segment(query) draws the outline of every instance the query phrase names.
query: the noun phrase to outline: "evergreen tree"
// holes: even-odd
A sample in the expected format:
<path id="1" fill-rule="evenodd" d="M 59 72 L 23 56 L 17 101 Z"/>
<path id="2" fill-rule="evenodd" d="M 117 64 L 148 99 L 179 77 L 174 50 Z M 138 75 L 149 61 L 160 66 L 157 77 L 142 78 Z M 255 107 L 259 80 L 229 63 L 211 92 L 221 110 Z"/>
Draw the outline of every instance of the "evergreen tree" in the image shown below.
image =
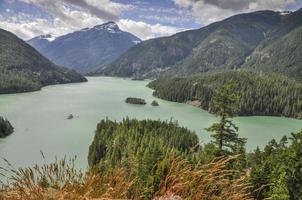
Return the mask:
<path id="1" fill-rule="evenodd" d="M 300 200 L 302 199 L 302 152 L 302 131 L 293 135 L 289 140 L 289 145 L 287 145 L 287 137 L 282 138 L 279 143 L 275 140 L 272 140 L 264 149 L 264 151 L 259 150 L 259 148 L 251 155 L 249 156 L 249 160 L 248 162 L 251 169 L 250 174 L 250 181 L 254 187 L 253 190 L 255 193 L 255 199 L 260 200 L 264 199 L 283 200 L 283 199 Z"/>
<path id="2" fill-rule="evenodd" d="M 290 196 L 290 199 L 298 200 L 302 200 L 302 131 L 296 134 L 292 134 L 292 138 L 289 138 L 292 140 L 292 144 L 289 150 L 288 156 L 289 158 L 289 163 L 287 163 L 288 168 L 287 169 L 287 183 Z"/>
<path id="3" fill-rule="evenodd" d="M 197 135 L 193 132 L 185 128 L 181 127 L 175 122 L 165 122 L 150 120 L 140 120 L 126 118 L 121 122 L 116 122 L 108 120 L 103 120 L 98 124 L 93 143 L 91 145 L 89 151 L 88 159 L 90 166 L 94 168 L 101 173 L 107 170 L 112 169 L 117 166 L 122 168 L 129 172 L 130 176 L 138 178 L 139 186 L 142 193 L 141 199 L 150 199 L 154 191 L 158 190 L 159 184 L 166 173 L 166 169 L 167 163 L 172 154 L 186 158 L 190 158 L 190 154 L 195 147 L 199 145 L 199 140 Z"/>
<path id="4" fill-rule="evenodd" d="M 215 90 L 213 95 L 213 99 L 211 104 L 211 108 L 217 115 L 220 119 L 219 123 L 215 123 L 210 127 L 205 130 L 215 133 L 212 136 L 214 139 L 213 143 L 217 145 L 219 150 L 217 153 L 217 156 L 225 155 L 231 152 L 235 152 L 238 145 L 242 148 L 242 144 L 245 144 L 245 139 L 239 138 L 238 135 L 238 127 L 233 123 L 231 119 L 234 115 L 236 113 L 237 105 L 239 97 L 236 93 L 236 85 L 234 82 L 230 82 L 225 85 Z"/>

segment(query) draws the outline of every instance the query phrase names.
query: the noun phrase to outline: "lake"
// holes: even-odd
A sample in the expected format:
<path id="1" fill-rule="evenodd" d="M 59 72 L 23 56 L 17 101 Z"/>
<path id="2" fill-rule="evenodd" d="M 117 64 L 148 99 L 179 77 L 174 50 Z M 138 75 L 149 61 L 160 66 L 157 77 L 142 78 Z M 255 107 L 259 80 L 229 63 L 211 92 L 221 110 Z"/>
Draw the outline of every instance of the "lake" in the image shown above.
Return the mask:
<path id="1" fill-rule="evenodd" d="M 102 119 L 108 118 L 114 120 L 120 120 L 124 117 L 128 116 L 132 118 L 145 119 L 177 120 L 180 125 L 195 131 L 200 136 L 202 143 L 206 143 L 210 141 L 210 135 L 203 129 L 208 127 L 218 119 L 216 117 L 198 108 L 183 104 L 170 102 L 158 99 L 152 96 L 152 90 L 146 87 L 147 81 L 133 81 L 129 79 L 114 78 L 108 77 L 94 77 L 89 79 L 89 82 L 83 83 L 49 86 L 44 88 L 40 91 L 29 93 L 4 95 L 0 95 L 0 116 L 7 117 L 14 127 L 15 131 L 12 135 L 4 139 L 0 139 L 0 157 L 6 158 L 16 167 L 32 166 L 34 164 L 41 164 L 45 162 L 40 153 L 40 149 L 44 152 L 47 162 L 53 161 L 55 157 L 62 158 L 66 155 L 69 157 L 77 154 L 77 166 L 83 168 L 87 167 L 87 159 L 88 149 L 94 137 L 94 131 L 97 123 Z M 302 127 L 302 120 L 274 117 L 257 117 L 240 117 L 233 119 L 239 127 L 240 136 L 248 138 L 247 143 L 247 149 L 250 150 L 254 149 L 258 146 L 262 147 L 269 141 L 274 138 L 278 140 L 292 132 L 298 132 Z M 145 106 L 125 104 L 125 99 L 130 96 L 144 98 L 149 103 Z M 160 107 L 153 107 L 149 104 L 155 99 L 160 103 Z M 70 121 L 66 119 L 71 113 L 76 117 Z M 4 161 L 0 161 L 0 166 L 4 165 Z"/>

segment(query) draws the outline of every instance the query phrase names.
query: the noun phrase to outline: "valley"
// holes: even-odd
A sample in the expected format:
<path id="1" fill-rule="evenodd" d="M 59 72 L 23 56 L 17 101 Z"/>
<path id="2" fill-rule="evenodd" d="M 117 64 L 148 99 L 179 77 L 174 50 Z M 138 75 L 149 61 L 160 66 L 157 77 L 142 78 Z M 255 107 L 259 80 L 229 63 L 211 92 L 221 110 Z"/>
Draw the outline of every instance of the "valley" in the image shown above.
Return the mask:
<path id="1" fill-rule="evenodd" d="M 257 0 L 247 1 L 168 0 L 164 1 L 50 1 L 46 0 L 14 1 L 5 0 L 0 2 L 0 159 L 0 200 L 114 199 L 193 200 L 301 200 L 302 192 L 302 59 L 302 2 L 296 1 L 261 2 Z"/>

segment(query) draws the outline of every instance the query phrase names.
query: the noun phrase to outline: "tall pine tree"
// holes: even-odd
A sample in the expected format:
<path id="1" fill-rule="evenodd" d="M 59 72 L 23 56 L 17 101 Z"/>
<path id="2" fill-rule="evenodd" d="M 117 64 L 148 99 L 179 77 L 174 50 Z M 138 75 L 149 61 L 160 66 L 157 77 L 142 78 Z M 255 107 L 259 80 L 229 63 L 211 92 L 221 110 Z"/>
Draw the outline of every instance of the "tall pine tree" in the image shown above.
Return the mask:
<path id="1" fill-rule="evenodd" d="M 216 114 L 220 119 L 218 123 L 215 123 L 210 127 L 206 129 L 208 132 L 212 132 L 213 142 L 218 148 L 217 156 L 226 155 L 226 154 L 235 153 L 238 146 L 242 146 L 245 142 L 245 139 L 239 138 L 238 133 L 238 128 L 231 120 L 234 116 L 237 110 L 238 101 L 240 96 L 236 93 L 236 87 L 237 87 L 236 83 L 232 82 L 228 82 L 228 83 L 221 87 L 215 90 L 213 96 L 211 104 L 210 110 L 216 113 Z"/>

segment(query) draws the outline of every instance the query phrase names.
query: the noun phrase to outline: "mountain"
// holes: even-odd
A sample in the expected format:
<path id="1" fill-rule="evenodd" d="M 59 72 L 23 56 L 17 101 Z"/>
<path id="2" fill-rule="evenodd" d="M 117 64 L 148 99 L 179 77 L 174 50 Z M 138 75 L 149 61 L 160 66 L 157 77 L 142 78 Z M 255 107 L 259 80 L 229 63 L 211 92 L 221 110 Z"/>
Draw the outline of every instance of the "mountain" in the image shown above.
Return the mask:
<path id="1" fill-rule="evenodd" d="M 54 84 L 68 83 L 75 82 L 82 82 L 87 80 L 83 76 L 72 70 L 57 66 L 43 56 L 32 47 L 22 40 L 13 34 L 0 28 L 0 93 L 8 93 L 23 92 L 39 90 L 43 86 Z"/>
<path id="2" fill-rule="evenodd" d="M 247 57 L 246 61 L 242 67 L 265 71 L 272 71 L 286 74 L 298 80 L 302 80 L 302 8 L 296 12 L 285 15 L 282 19 L 281 24 L 270 32 L 268 39 L 261 43 L 249 57 Z"/>
<path id="3" fill-rule="evenodd" d="M 300 72 L 298 76 L 302 77 L 301 72 L 301 35 L 302 11 L 301 9 L 295 12 L 286 12 L 260 11 L 251 13 L 236 15 L 219 22 L 214 23 L 197 30 L 192 30 L 180 33 L 167 37 L 154 39 L 142 42 L 130 49 L 113 62 L 105 67 L 96 71 L 95 74 L 99 74 L 130 77 L 156 77 L 166 75 L 172 76 L 179 75 L 190 75 L 203 72 L 224 70 L 228 69 L 249 68 L 260 70 L 281 72 L 290 75 Z M 259 55 L 265 55 L 268 50 L 276 50 L 270 57 L 269 61 L 265 62 Z M 282 47 L 283 42 L 286 42 L 287 48 Z"/>
<path id="4" fill-rule="evenodd" d="M 28 41 L 29 44 L 35 48 L 39 50 L 40 49 L 45 49 L 52 41 L 56 39 L 56 37 L 51 34 L 46 34 L 48 35 L 44 35 L 38 36 Z"/>
<path id="5" fill-rule="evenodd" d="M 51 35 L 39 36 L 28 41 L 28 43 L 38 50 L 42 54 L 57 64 L 71 68 L 83 73 L 87 73 L 93 71 L 103 65 L 111 62 L 127 50 L 141 41 L 139 38 L 127 32 L 120 30 L 117 24 L 113 22 L 109 22 L 104 24 L 96 26 L 92 28 L 87 28 L 65 35 L 56 38 Z"/>

